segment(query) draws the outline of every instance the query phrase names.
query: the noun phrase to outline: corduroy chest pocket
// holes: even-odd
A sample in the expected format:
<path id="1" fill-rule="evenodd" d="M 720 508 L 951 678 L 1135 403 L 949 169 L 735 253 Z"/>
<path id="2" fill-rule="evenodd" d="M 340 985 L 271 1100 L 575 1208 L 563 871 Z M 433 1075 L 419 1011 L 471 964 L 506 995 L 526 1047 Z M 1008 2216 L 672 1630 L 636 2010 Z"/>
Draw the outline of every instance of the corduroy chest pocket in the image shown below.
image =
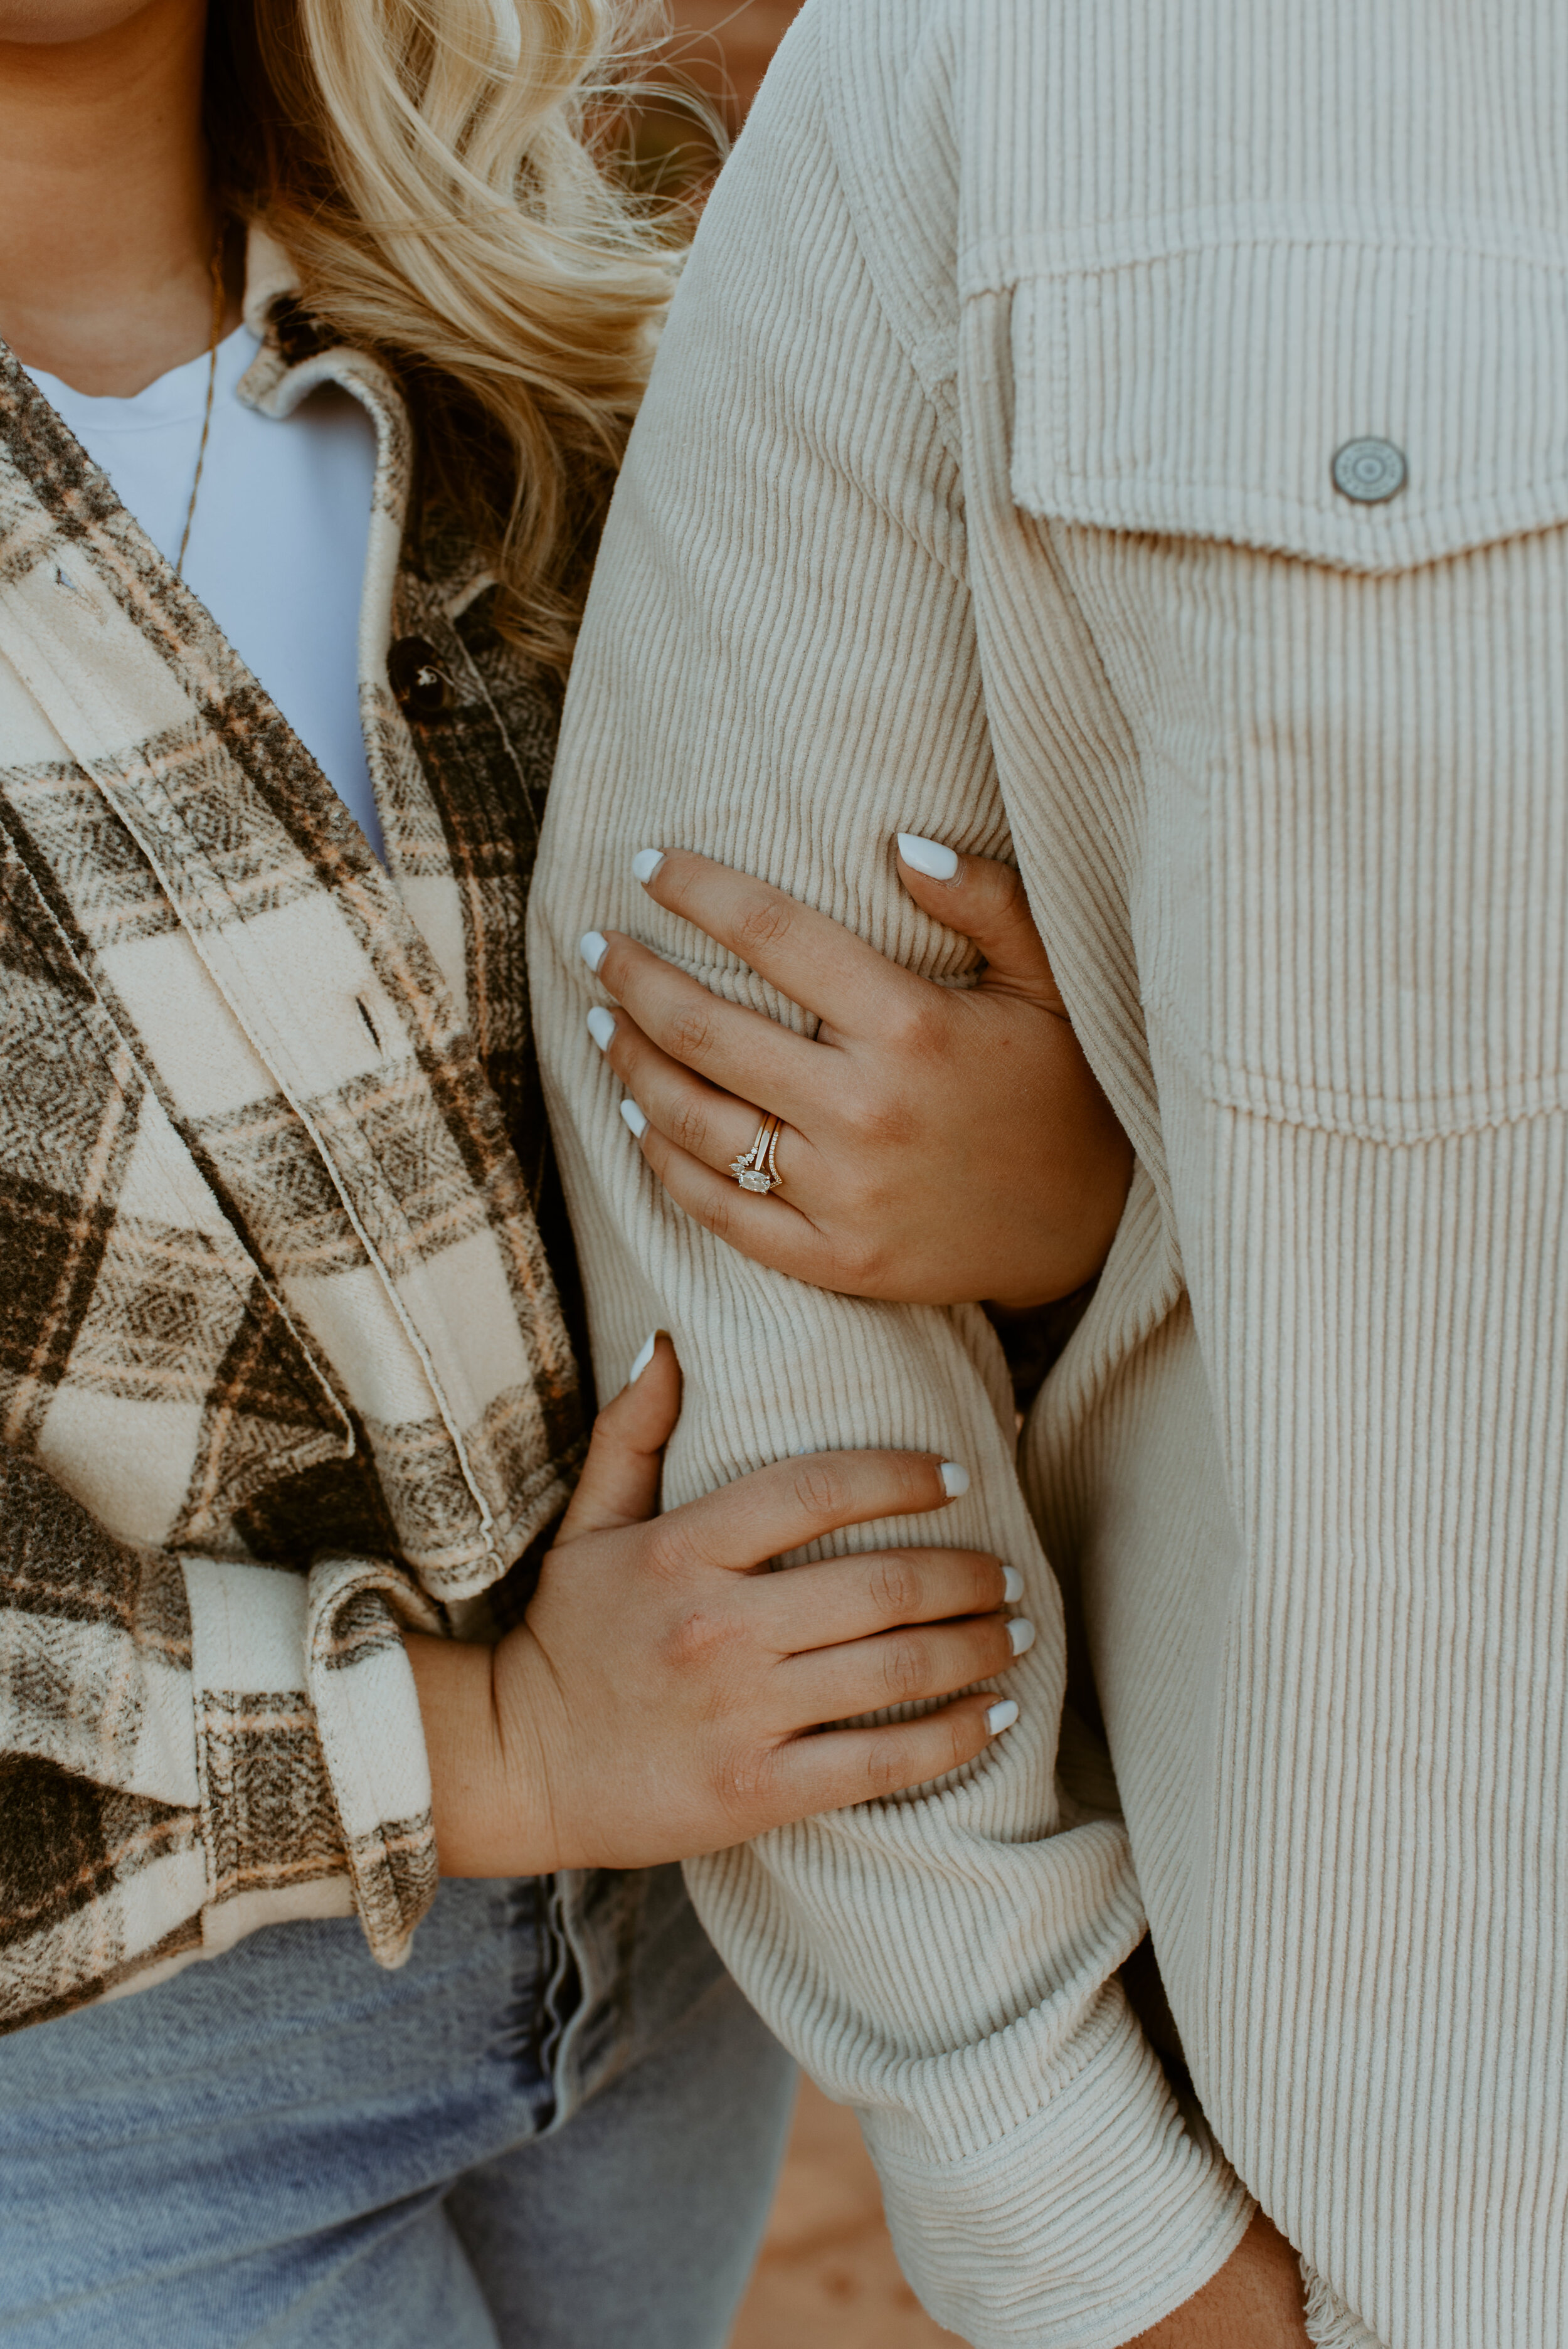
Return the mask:
<path id="1" fill-rule="evenodd" d="M 1159 247 L 1026 280 L 1013 296 L 1015 502 L 1047 523 L 1136 747 L 1146 823 L 1131 887 L 1140 964 L 1150 1018 L 1212 1098 L 1261 1113 L 1393 1141 L 1416 1141 L 1563 1105 L 1568 1092 L 1568 253 L 1280 234 Z"/>

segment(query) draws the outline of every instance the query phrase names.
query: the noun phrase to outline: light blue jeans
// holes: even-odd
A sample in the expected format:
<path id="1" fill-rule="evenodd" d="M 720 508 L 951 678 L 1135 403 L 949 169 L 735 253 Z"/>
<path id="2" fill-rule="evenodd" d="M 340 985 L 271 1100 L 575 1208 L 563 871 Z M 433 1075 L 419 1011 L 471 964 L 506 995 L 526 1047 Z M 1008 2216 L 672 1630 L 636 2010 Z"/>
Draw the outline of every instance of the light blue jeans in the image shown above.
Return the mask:
<path id="1" fill-rule="evenodd" d="M 352 1919 L 273 1927 L 148 1991 L 0 2040 L 0 2340 L 12 2349 L 722 2349 L 757 2251 L 788 2124 L 793 2067 L 726 1976 L 686 1902 L 676 1869 L 497 1883 L 445 1883 L 402 1971 L 377 1970 Z"/>

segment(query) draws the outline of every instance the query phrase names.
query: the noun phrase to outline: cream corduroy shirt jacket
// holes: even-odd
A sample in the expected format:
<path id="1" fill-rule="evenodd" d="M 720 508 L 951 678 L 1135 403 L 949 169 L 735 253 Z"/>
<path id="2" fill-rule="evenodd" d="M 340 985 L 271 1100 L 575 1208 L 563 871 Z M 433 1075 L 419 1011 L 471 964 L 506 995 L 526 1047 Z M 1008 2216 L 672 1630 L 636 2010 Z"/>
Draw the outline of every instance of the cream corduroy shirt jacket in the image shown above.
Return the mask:
<path id="1" fill-rule="evenodd" d="M 857 1535 L 987 1545 L 1025 1569 L 1040 1640 L 1006 1681 L 1023 1717 L 974 1767 L 935 1792 L 791 1827 L 689 1871 L 705 1920 L 749 1993 L 818 2077 L 862 2113 L 903 2260 L 931 2309 L 981 2349 L 1120 2344 L 1192 2292 L 1230 2253 L 1256 2194 L 1306 2258 L 1315 2338 L 1407 2349 L 1555 2349 L 1568 2339 L 1564 1445 L 1568 1368 L 1564 1055 L 1568 766 L 1568 16 L 1552 0 L 1481 12 L 1404 0 L 815 0 L 796 25 L 706 218 L 617 497 L 579 657 L 533 908 L 542 1045 L 606 1385 L 655 1322 L 672 1329 L 687 1378 L 670 1500 L 804 1446 L 911 1444 L 968 1462 L 973 1489 L 943 1520 Z M 581 930 L 624 927 L 731 998 L 803 1019 L 634 884 L 636 848 L 690 845 L 800 895 L 923 973 L 957 979 L 971 957 L 900 893 L 891 837 L 902 828 L 1018 862 L 1081 1039 L 1138 1148 L 1139 1175 L 1094 1303 L 1032 1414 L 1017 1480 L 1004 1367 L 981 1315 L 856 1303 L 786 1282 L 732 1254 L 666 1202 L 616 1116 L 620 1089 L 588 1038 Z M 1214 2145 L 1186 2125 L 1114 1979 L 1147 1918 Z M 1097 1806 L 1059 1733 L 1071 1619 L 1084 1624 L 1122 1809 Z M 1357 438 L 1398 450 L 1405 484 L 1382 503 L 1343 495 L 1332 460 Z"/>

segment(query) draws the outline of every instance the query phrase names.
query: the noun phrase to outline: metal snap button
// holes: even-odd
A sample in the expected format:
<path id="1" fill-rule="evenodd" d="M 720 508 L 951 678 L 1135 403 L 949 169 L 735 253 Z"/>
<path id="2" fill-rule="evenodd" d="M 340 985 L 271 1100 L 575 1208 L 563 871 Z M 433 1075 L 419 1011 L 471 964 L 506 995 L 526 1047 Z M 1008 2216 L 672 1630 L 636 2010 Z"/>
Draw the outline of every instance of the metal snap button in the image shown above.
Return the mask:
<path id="1" fill-rule="evenodd" d="M 387 676 L 396 698 L 406 715 L 424 721 L 439 717 L 451 708 L 454 697 L 450 679 L 439 663 L 435 647 L 423 637 L 412 636 L 395 641 L 387 655 Z"/>
<path id="2" fill-rule="evenodd" d="M 1407 464 L 1403 453 L 1393 444 L 1379 438 L 1360 438 L 1346 442 L 1334 454 L 1331 471 L 1335 487 L 1345 496 L 1356 502 L 1379 503 L 1396 495 L 1407 480 Z"/>

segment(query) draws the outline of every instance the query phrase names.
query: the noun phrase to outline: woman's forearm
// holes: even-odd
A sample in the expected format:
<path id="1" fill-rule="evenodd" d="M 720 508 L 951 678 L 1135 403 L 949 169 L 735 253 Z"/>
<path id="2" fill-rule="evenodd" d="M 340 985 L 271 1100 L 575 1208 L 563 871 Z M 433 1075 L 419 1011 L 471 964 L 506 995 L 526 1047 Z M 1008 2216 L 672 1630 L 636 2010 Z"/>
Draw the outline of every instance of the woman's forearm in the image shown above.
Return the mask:
<path id="1" fill-rule="evenodd" d="M 495 1693 L 495 1649 L 409 1632 L 405 1640 L 417 1687 L 430 1769 L 433 1816 L 440 1869 L 446 1877 L 490 1877 L 547 1873 L 558 1863 L 544 1825 L 548 1806 L 532 1804 L 525 1775 L 510 1769 Z"/>

